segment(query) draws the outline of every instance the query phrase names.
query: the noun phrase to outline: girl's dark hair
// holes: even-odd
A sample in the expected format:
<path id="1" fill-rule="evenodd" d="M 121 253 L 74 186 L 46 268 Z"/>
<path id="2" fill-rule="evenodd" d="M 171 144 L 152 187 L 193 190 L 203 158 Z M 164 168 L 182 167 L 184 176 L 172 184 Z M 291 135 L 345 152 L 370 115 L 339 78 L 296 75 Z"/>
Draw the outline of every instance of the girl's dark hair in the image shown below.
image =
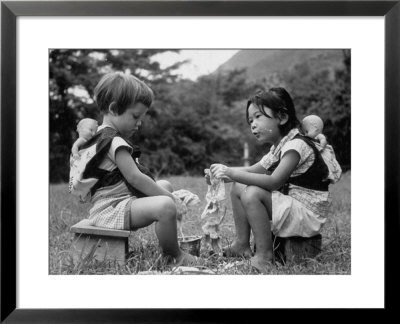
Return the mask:
<path id="1" fill-rule="evenodd" d="M 120 114 L 124 113 L 128 106 L 139 102 L 149 108 L 154 98 L 153 92 L 147 84 L 132 75 L 121 72 L 112 72 L 103 76 L 97 85 L 94 90 L 94 99 L 101 112 L 107 113 L 109 108 L 110 104 L 114 102 L 116 106 L 116 113 Z"/>
<path id="2" fill-rule="evenodd" d="M 289 120 L 283 125 L 279 125 L 279 128 L 283 136 L 287 135 L 291 129 L 298 127 L 301 124 L 297 118 L 295 108 L 291 97 L 287 91 L 284 88 L 278 87 L 276 88 L 272 88 L 267 91 L 261 91 L 257 92 L 254 96 L 250 97 L 247 102 L 246 112 L 246 116 L 247 122 L 249 119 L 249 113 L 248 111 L 251 104 L 255 105 L 259 109 L 262 114 L 266 115 L 265 108 L 271 109 L 275 117 L 281 118 L 287 115 Z"/>

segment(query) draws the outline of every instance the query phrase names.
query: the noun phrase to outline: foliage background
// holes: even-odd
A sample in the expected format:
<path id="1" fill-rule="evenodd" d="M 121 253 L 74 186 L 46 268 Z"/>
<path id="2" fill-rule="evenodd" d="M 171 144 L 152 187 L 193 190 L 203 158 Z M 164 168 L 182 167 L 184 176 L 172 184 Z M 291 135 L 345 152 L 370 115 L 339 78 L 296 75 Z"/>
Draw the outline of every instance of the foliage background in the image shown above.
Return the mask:
<path id="1" fill-rule="evenodd" d="M 142 152 L 141 162 L 148 166 L 156 176 L 164 175 L 201 175 L 204 169 L 214 162 L 220 162 L 235 165 L 243 165 L 243 144 L 248 141 L 250 148 L 250 162 L 254 163 L 269 149 L 256 144 L 252 137 L 245 119 L 246 98 L 257 90 L 278 86 L 284 86 L 293 97 L 299 119 L 309 114 L 318 114 L 325 122 L 324 133 L 334 148 L 339 162 L 344 170 L 350 169 L 351 161 L 351 98 L 350 94 L 351 74 L 351 58 L 349 50 L 339 50 L 342 65 L 325 63 L 321 66 L 316 66 L 316 60 L 304 60 L 296 62 L 292 67 L 272 73 L 267 73 L 261 78 L 252 78 L 244 68 L 225 70 L 219 70 L 215 73 L 201 77 L 195 81 L 182 78 L 174 72 L 184 61 L 162 69 L 159 63 L 151 58 L 155 55 L 167 51 L 180 51 L 163 49 L 140 50 L 80 49 L 54 49 L 49 52 L 50 183 L 64 182 L 68 180 L 70 147 L 77 137 L 76 126 L 80 119 L 86 117 L 96 118 L 101 123 L 101 118 L 92 99 L 94 88 L 102 75 L 110 71 L 119 70 L 131 73 L 145 81 L 154 90 L 156 99 L 140 132 L 134 140 L 141 144 Z"/>

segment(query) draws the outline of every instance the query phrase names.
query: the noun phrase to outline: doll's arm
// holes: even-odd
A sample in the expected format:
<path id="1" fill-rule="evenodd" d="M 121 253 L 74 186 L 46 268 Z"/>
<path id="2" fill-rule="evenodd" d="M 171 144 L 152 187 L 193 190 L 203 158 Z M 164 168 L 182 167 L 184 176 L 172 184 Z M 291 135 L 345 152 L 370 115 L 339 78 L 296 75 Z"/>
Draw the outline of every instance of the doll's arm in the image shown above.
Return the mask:
<path id="1" fill-rule="evenodd" d="M 79 155 L 79 150 L 81 146 L 85 143 L 86 143 L 87 140 L 81 137 L 79 137 L 74 143 L 71 150 L 73 155 L 75 155 L 73 156 Z"/>
<path id="2" fill-rule="evenodd" d="M 327 141 L 325 136 L 323 134 L 319 134 L 315 137 L 316 141 L 317 139 L 318 141 L 322 147 L 323 148 L 325 148 L 326 144 L 327 146 Z"/>

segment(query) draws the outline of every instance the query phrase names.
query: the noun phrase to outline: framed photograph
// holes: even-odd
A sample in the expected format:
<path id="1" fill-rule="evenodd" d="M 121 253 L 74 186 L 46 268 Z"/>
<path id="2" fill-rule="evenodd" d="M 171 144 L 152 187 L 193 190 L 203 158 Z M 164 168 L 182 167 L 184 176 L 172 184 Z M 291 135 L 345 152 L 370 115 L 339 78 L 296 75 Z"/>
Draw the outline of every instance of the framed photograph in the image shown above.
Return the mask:
<path id="1" fill-rule="evenodd" d="M 258 310 L 264 317 L 269 309 L 394 309 L 393 293 L 398 283 L 395 264 L 399 231 L 399 167 L 400 1 L 161 1 L 46 1 L 1 1 L 1 320 L 10 323 L 35 321 L 61 323 L 156 321 L 161 322 L 221 322 L 233 320 L 239 310 L 247 313 Z M 348 127 L 352 132 L 338 154 L 347 161 L 346 170 L 351 170 L 351 196 L 346 203 L 348 213 L 347 236 L 328 243 L 338 247 L 339 254 L 332 257 L 332 264 L 321 272 L 311 258 L 305 267 L 262 275 L 245 275 L 228 271 L 217 276 L 205 275 L 137 276 L 158 268 L 154 264 L 123 271 L 99 273 L 90 269 L 69 271 L 62 264 L 69 247 L 69 229 L 74 210 L 64 198 L 65 177 L 59 170 L 67 154 L 61 145 L 58 151 L 53 149 L 63 135 L 69 140 L 78 138 L 73 129 L 62 135 L 55 120 L 66 119 L 75 124 L 79 118 L 90 116 L 90 110 L 84 110 L 88 114 L 62 115 L 55 109 L 60 97 L 73 109 L 75 96 L 78 92 L 90 109 L 92 91 L 99 75 L 89 68 L 93 62 L 108 61 L 100 69 L 106 70 L 111 63 L 116 68 L 126 56 L 135 55 L 150 67 L 150 55 L 178 52 L 210 55 L 202 61 L 225 63 L 239 52 L 252 56 L 267 52 L 277 54 L 318 52 L 321 57 L 335 57 L 321 62 L 313 57 L 305 64 L 298 64 L 286 85 L 297 90 L 295 99 L 303 105 L 305 112 L 316 111 L 308 106 L 324 104 L 325 110 L 332 115 L 329 105 L 336 100 L 352 108 L 346 124 L 326 125 L 327 129 L 341 129 L 330 134 L 338 143 Z M 231 76 L 228 80 L 218 77 L 218 93 L 227 93 L 219 99 L 212 98 L 203 90 L 216 84 L 202 78 L 204 88 L 194 87 L 209 101 L 227 100 L 223 105 L 235 108 L 231 101 L 245 86 L 252 90 L 260 86 Z M 195 89 L 188 82 L 168 94 L 170 102 L 177 104 L 179 96 L 186 96 L 200 105 Z M 57 93 L 65 77 L 78 68 L 87 71 L 77 76 L 86 88 L 67 88 Z M 309 70 L 325 64 L 326 69 L 318 75 L 312 75 L 314 103 L 306 93 L 311 81 L 305 78 Z M 179 168 L 169 150 L 159 152 L 160 157 L 172 156 L 167 165 L 153 163 L 156 169 Z M 276 86 L 283 82 L 281 76 L 272 73 L 271 77 L 263 80 L 263 84 Z M 168 133 L 158 124 L 162 136 L 154 125 L 147 133 L 168 138 Z M 176 128 L 194 127 L 187 113 Z M 327 87 L 335 88 L 335 97 L 323 99 Z M 242 141 L 236 159 L 242 161 L 243 146 Z M 343 224 L 332 224 L 332 230 L 340 231 Z M 56 196 L 50 183 L 56 185 L 61 182 Z M 343 66 L 336 72 L 338 54 Z M 168 72 L 162 81 L 167 84 L 166 78 L 176 78 Z M 218 158 L 224 161 L 232 161 L 221 153 Z M 193 157 L 197 154 L 194 145 L 189 152 Z M 152 80 L 147 71 L 142 71 L 144 77 Z M 54 209 L 59 217 L 56 223 L 53 218 Z M 337 190 L 350 191 L 350 175 L 347 188 Z M 253 74 L 263 73 L 255 66 Z M 205 127 L 204 121 L 195 127 Z M 302 276 L 314 271 L 316 275 Z"/>

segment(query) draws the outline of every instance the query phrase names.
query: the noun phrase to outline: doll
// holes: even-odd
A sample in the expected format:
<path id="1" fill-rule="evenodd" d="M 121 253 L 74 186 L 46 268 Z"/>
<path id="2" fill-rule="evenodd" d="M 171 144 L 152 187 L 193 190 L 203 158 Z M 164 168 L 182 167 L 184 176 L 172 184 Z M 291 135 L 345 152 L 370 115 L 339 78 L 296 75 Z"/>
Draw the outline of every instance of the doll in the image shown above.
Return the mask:
<path id="1" fill-rule="evenodd" d="M 78 154 L 79 156 L 79 151 L 80 147 L 90 139 L 93 137 L 93 136 L 97 131 L 98 124 L 96 120 L 88 118 L 87 118 L 80 120 L 77 126 L 77 131 L 79 135 L 79 137 L 74 143 L 72 147 L 72 155 L 76 157 Z"/>
<path id="2" fill-rule="evenodd" d="M 327 145 L 327 141 L 325 136 L 322 133 L 324 125 L 322 119 L 319 117 L 315 115 L 310 115 L 305 117 L 302 121 L 301 125 L 305 136 L 309 137 L 318 141 L 322 147 L 323 148 Z"/>
<path id="3" fill-rule="evenodd" d="M 331 183 L 335 183 L 341 178 L 342 170 L 338 162 L 337 162 L 335 154 L 331 145 L 328 144 L 326 138 L 322 133 L 323 127 L 323 122 L 319 116 L 313 115 L 309 115 L 303 119 L 301 124 L 304 135 L 318 141 L 317 147 L 320 152 L 323 159 L 328 167 L 329 173 L 327 178 Z"/>

